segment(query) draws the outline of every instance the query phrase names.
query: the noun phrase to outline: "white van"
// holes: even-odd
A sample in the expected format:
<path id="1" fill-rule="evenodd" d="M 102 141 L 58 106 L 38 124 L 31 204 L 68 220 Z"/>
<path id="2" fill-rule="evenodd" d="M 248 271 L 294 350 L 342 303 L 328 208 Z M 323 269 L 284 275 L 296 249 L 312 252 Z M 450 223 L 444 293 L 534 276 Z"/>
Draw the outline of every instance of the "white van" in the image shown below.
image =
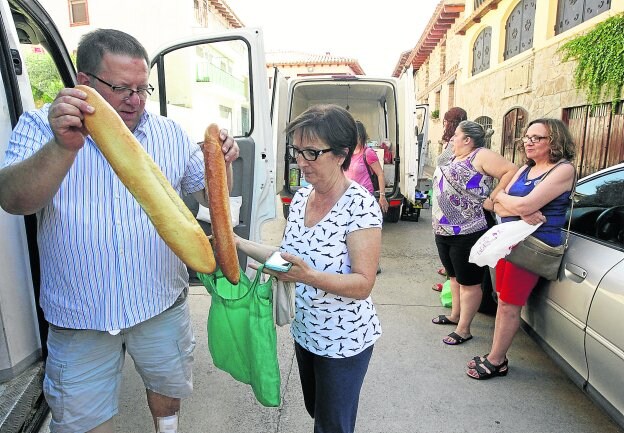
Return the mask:
<path id="1" fill-rule="evenodd" d="M 235 232 L 242 237 L 258 240 L 262 223 L 275 217 L 275 194 L 270 104 L 261 31 L 254 29 L 238 29 L 220 34 L 202 35 L 164 47 L 152 56 L 150 82 L 157 89 L 149 100 L 147 109 L 173 118 L 186 127 L 191 136 L 203 142 L 203 131 L 208 124 L 214 122 L 229 130 L 240 146 L 240 157 L 234 164 L 234 186 L 231 196 L 243 197 Z M 11 215 L 0 209 L 0 390 L 0 407 L 8 409 L 0 414 L 0 432 L 36 431 L 48 412 L 42 393 L 47 325 L 37 305 L 40 278 L 36 233 L 36 215 L 22 216 Z M 0 63 L 0 158 L 3 158 L 12 129 L 22 112 L 52 101 L 60 88 L 74 86 L 76 73 L 69 55 L 51 18 L 35 0 L 0 0 L 0 14 L 1 20 L 0 47 L 2 59 Z M 224 71 L 210 61 L 215 58 L 227 58 L 230 69 Z M 188 199 L 188 206 L 197 210 L 197 203 Z M 241 265 L 245 268 L 246 258 L 241 257 Z"/>
<path id="2" fill-rule="evenodd" d="M 345 108 L 366 127 L 370 140 L 367 144 L 377 152 L 384 171 L 385 183 L 385 193 L 390 206 L 384 220 L 395 223 L 403 216 L 407 218 L 414 208 L 421 205 L 414 197 L 422 171 L 421 152 L 422 144 L 427 142 L 428 105 L 416 106 L 412 82 L 406 78 L 402 79 L 344 75 L 300 77 L 284 80 L 276 70 L 273 80 L 274 99 L 278 104 L 273 107 L 274 133 L 276 148 L 278 189 L 282 201 L 284 217 L 288 214 L 289 205 L 296 190 L 305 184 L 295 160 L 288 157 L 286 150 L 287 140 L 283 132 L 287 124 L 313 104 L 336 104 Z"/>

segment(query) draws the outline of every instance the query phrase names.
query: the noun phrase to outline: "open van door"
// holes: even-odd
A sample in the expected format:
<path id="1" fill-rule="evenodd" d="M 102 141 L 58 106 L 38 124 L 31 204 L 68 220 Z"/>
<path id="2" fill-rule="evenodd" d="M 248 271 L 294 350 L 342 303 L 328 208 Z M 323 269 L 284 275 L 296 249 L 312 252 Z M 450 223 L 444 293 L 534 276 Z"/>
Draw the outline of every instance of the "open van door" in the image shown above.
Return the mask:
<path id="1" fill-rule="evenodd" d="M 275 157 L 276 179 L 276 195 L 282 191 L 285 168 L 286 148 L 286 137 L 284 133 L 288 122 L 288 80 L 281 72 L 278 68 L 274 68 L 274 72 L 272 82 L 272 109 L 271 114 L 272 118 L 273 138 Z M 286 212 L 283 211 L 283 216 L 286 217 Z"/>
<path id="2" fill-rule="evenodd" d="M 426 182 L 423 177 L 424 160 L 422 150 L 428 139 L 428 123 L 429 109 L 428 105 L 416 105 L 412 70 L 411 66 L 400 78 L 399 83 L 401 99 L 399 114 L 401 120 L 404 125 L 403 132 L 403 144 L 401 158 L 401 177 L 404 200 L 401 219 L 409 221 L 417 221 L 423 204 L 422 193 L 427 193 Z"/>
<path id="3" fill-rule="evenodd" d="M 47 325 L 37 304 L 40 276 L 36 232 L 37 223 L 34 215 L 23 216 L 11 215 L 0 209 L 0 328 L 0 406 L 7 411 L 0 414 L 0 431 L 35 431 L 45 418 L 48 408 L 42 395 L 42 383 L 46 351 Z M 9 137 L 21 114 L 53 100 L 62 87 L 73 87 L 75 80 L 75 70 L 59 33 L 49 16 L 37 2 L 32 0 L 0 0 L 0 106 L 0 159 L 3 159 Z"/>
<path id="4" fill-rule="evenodd" d="M 205 128 L 212 122 L 229 131 L 240 148 L 240 155 L 233 165 L 234 186 L 230 192 L 233 215 L 240 204 L 234 231 L 242 237 L 259 241 L 262 222 L 275 218 L 275 159 L 271 125 L 270 102 L 262 35 L 260 29 L 244 29 L 227 30 L 218 34 L 198 35 L 171 43 L 156 52 L 151 61 L 150 83 L 156 90 L 148 99 L 147 109 L 171 118 L 181 124 L 194 140 L 203 142 Z M 196 216 L 199 211 L 199 205 L 191 195 L 183 199 Z M 199 220 L 206 234 L 211 232 L 209 222 Z M 242 268 L 246 268 L 246 256 L 239 252 L 239 258 Z"/>

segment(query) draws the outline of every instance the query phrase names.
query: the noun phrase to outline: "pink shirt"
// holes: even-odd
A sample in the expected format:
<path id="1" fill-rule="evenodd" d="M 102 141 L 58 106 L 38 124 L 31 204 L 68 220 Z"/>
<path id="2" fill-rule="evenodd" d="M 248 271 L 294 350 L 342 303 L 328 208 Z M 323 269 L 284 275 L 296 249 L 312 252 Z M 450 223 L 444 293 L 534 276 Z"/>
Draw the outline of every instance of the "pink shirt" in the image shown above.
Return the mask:
<path id="1" fill-rule="evenodd" d="M 369 148 L 365 148 L 365 152 L 353 153 L 349 167 L 345 172 L 346 176 L 350 179 L 365 187 L 370 193 L 374 193 L 373 186 L 365 163 L 363 159 L 364 155 L 366 155 L 366 159 L 369 165 L 369 166 L 379 161 L 379 160 L 375 151 Z"/>

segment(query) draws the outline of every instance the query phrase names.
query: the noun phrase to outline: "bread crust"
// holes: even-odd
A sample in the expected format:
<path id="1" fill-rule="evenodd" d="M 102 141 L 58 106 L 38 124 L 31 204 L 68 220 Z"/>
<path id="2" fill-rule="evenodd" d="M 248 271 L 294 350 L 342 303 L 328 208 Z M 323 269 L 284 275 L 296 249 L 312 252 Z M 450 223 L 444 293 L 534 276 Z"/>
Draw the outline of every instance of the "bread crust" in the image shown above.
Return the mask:
<path id="1" fill-rule="evenodd" d="M 95 108 L 94 113 L 84 115 L 84 124 L 88 132 L 119 178 L 134 197 L 145 212 L 163 240 L 184 263 L 192 269 L 204 273 L 213 273 L 217 266 L 209 240 L 190 211 L 154 161 L 134 136 L 117 113 L 99 93 L 90 87 L 78 84 L 75 88 L 87 93 L 86 102 Z"/>
<path id="2" fill-rule="evenodd" d="M 217 264 L 228 281 L 233 284 L 238 284 L 240 276 L 240 269 L 234 237 L 229 200 L 229 192 L 227 182 L 227 172 L 222 150 L 222 142 L 219 136 L 219 126 L 213 123 L 209 125 L 205 131 L 203 149 L 204 155 L 206 183 L 208 194 L 208 201 L 211 218 L 212 230 Z"/>

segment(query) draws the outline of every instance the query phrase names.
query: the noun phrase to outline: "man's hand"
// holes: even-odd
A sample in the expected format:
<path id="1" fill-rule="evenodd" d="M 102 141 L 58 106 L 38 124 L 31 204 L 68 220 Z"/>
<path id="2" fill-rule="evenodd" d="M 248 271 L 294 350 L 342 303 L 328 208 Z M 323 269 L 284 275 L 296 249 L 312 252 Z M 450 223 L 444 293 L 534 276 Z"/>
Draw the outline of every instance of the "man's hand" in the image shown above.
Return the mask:
<path id="1" fill-rule="evenodd" d="M 84 113 L 94 113 L 94 108 L 86 103 L 85 100 L 87 95 L 82 91 L 70 88 L 66 88 L 61 90 L 54 101 L 50 106 L 48 114 L 48 119 L 55 137 L 55 142 L 62 148 L 69 151 L 76 152 L 84 145 L 85 139 L 88 134 L 83 123 Z"/>
<path id="2" fill-rule="evenodd" d="M 231 163 L 238 158 L 240 149 L 234 139 L 228 135 L 228 129 L 220 129 L 220 138 L 223 143 L 222 149 L 226 163 Z"/>

